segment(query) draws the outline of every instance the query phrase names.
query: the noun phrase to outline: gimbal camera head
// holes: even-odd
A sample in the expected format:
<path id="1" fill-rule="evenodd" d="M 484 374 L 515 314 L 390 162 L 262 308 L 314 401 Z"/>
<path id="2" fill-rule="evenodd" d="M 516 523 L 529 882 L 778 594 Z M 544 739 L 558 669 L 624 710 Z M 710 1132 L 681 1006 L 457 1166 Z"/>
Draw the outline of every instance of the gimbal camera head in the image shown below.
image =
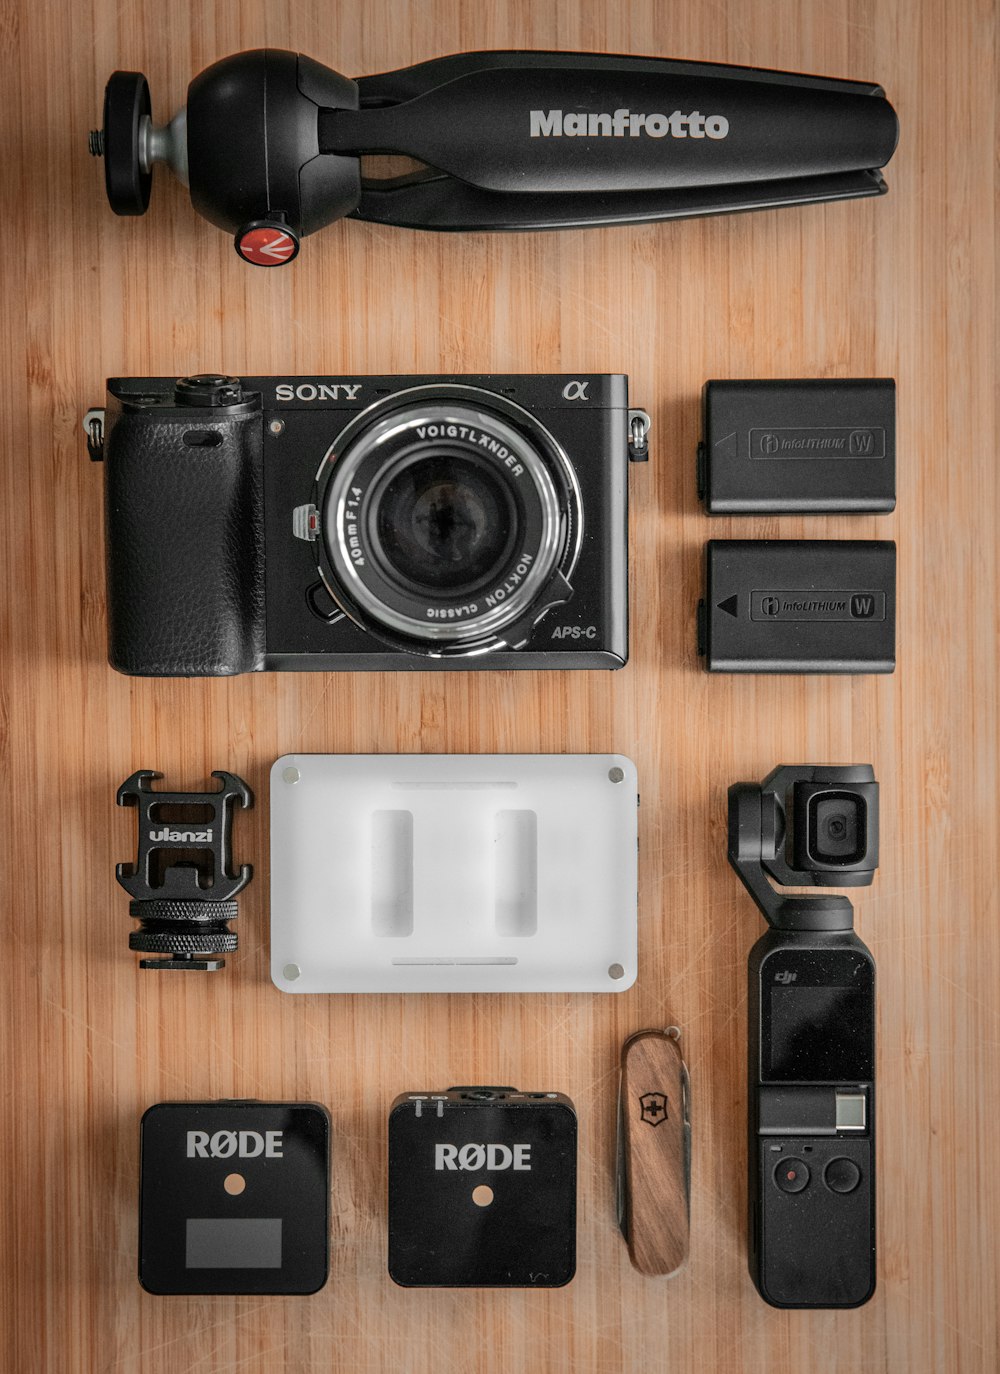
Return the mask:
<path id="1" fill-rule="evenodd" d="M 635 57 L 543 52 L 485 52 L 450 56 L 387 74 L 350 80 L 300 54 L 263 48 L 227 57 L 204 70 L 190 85 L 186 107 L 162 128 L 153 124 L 148 84 L 140 73 L 115 71 L 106 87 L 103 129 L 90 135 L 91 152 L 104 155 L 107 196 L 116 214 L 139 215 L 148 208 L 154 163 L 164 161 L 189 188 L 193 205 L 209 221 L 234 233 L 237 252 L 254 265 L 278 266 L 297 255 L 300 238 L 344 216 L 406 227 L 445 230 L 524 230 L 634 223 L 883 194 L 882 168 L 895 152 L 897 117 L 879 85 L 720 65 Z M 362 156 L 400 154 L 422 164 L 410 174 L 376 180 L 362 176 Z"/>
<path id="2" fill-rule="evenodd" d="M 871 765 L 840 766 L 778 766 L 760 785 L 739 783 L 729 788 L 729 860 L 770 926 L 785 931 L 845 931 L 853 928 L 853 906 L 846 897 L 836 895 L 781 897 L 768 880 L 768 875 L 784 886 L 870 886 L 878 863 L 878 787 Z"/>

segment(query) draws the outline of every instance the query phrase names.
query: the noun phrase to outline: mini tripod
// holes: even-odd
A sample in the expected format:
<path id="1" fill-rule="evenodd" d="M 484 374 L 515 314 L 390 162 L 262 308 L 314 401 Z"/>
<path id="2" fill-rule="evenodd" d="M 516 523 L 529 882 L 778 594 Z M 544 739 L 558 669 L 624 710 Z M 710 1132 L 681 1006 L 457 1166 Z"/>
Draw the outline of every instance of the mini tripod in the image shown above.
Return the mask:
<path id="1" fill-rule="evenodd" d="M 139 215 L 148 208 L 153 165 L 163 160 L 188 187 L 196 211 L 234 234 L 237 253 L 253 265 L 280 266 L 298 255 L 300 238 L 344 216 L 405 227 L 444 230 L 530 230 L 634 223 L 884 194 L 881 170 L 894 153 L 898 131 L 895 113 L 878 85 L 739 67 L 639 57 L 541 52 L 482 52 L 445 57 L 395 72 L 350 80 L 304 56 L 271 48 L 233 55 L 210 66 L 190 84 L 186 106 L 163 128 L 152 124 L 149 86 L 141 73 L 115 71 L 106 87 L 103 129 L 90 134 L 90 151 L 104 156 L 107 196 L 116 214 Z M 362 175 L 363 156 L 401 154 L 420 164 L 406 175 L 374 180 Z"/>

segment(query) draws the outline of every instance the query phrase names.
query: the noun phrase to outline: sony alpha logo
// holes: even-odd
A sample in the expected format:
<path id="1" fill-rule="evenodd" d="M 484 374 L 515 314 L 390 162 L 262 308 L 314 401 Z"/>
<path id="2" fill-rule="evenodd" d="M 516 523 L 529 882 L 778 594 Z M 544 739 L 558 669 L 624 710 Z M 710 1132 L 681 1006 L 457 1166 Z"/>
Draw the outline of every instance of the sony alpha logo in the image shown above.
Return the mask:
<path id="1" fill-rule="evenodd" d="M 158 830 L 150 830 L 149 835 L 149 840 L 155 842 L 186 843 L 213 843 L 213 832 L 211 828 L 203 830 L 176 830 L 165 826 Z"/>
<path id="2" fill-rule="evenodd" d="M 296 400 L 308 402 L 327 400 L 332 401 L 346 400 L 351 401 L 356 400 L 361 389 L 361 383 L 319 383 L 306 382 L 297 384 L 289 383 L 278 383 L 275 388 L 275 400 L 280 401 Z"/>
<path id="3" fill-rule="evenodd" d="M 502 1144 L 467 1144 L 460 1147 L 450 1144 L 437 1143 L 435 1147 L 435 1170 L 490 1171 L 500 1171 L 510 1169 L 517 1171 L 530 1171 L 530 1144 L 515 1144 L 509 1147 Z"/>
<path id="4" fill-rule="evenodd" d="M 246 1130 L 238 1131 L 220 1130 L 211 1135 L 206 1131 L 187 1131 L 186 1140 L 187 1144 L 186 1153 L 188 1158 L 254 1158 L 262 1156 L 279 1159 L 283 1157 L 283 1132 L 279 1130 L 262 1133 Z"/>
<path id="5" fill-rule="evenodd" d="M 560 109 L 529 111 L 530 137 L 535 138 L 561 137 L 614 138 L 647 136 L 658 140 L 668 135 L 675 139 L 726 139 L 730 128 L 728 118 L 718 114 L 705 116 L 696 110 L 686 114 L 677 109 L 670 114 L 633 112 L 623 107 L 613 112 L 588 113 L 576 112 L 565 113 Z"/>

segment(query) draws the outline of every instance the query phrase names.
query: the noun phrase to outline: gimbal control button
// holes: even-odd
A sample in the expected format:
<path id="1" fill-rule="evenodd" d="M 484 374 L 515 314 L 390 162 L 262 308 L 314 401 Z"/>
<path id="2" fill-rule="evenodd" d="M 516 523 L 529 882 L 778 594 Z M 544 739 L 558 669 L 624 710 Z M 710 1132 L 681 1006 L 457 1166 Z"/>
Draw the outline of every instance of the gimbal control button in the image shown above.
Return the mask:
<path id="1" fill-rule="evenodd" d="M 257 220 L 244 225 L 237 231 L 234 242 L 237 253 L 246 261 L 254 265 L 269 267 L 279 266 L 291 261 L 298 254 L 300 245 L 298 235 L 287 225 L 280 221 Z"/>
<path id="2" fill-rule="evenodd" d="M 774 1181 L 780 1190 L 787 1193 L 798 1193 L 805 1189 L 810 1179 L 810 1172 L 808 1166 L 800 1159 L 792 1157 L 786 1157 L 777 1164 L 774 1171 Z"/>
<path id="3" fill-rule="evenodd" d="M 829 1189 L 837 1193 L 850 1193 L 857 1187 L 861 1177 L 861 1172 L 858 1166 L 851 1160 L 845 1157 L 838 1157 L 829 1161 L 824 1171 L 824 1182 Z"/>

